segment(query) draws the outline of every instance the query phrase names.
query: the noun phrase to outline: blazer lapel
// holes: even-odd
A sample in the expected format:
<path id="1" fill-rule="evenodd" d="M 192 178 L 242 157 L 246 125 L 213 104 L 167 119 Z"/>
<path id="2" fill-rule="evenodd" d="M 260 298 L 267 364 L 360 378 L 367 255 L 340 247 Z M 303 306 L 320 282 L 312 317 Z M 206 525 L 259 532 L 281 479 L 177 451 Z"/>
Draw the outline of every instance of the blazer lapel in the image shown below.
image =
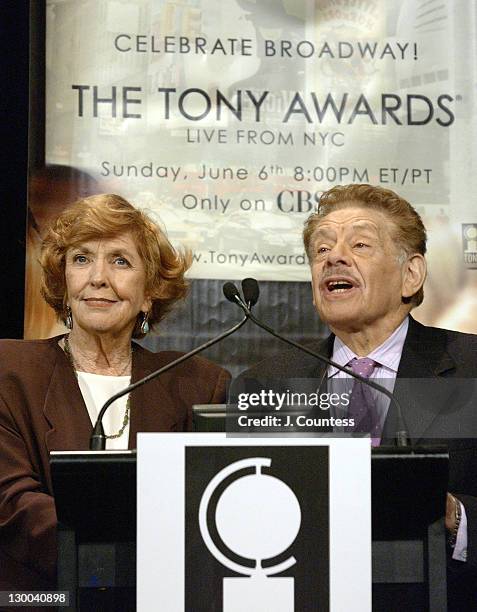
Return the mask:
<path id="1" fill-rule="evenodd" d="M 394 389 L 394 394 L 401 406 L 404 422 L 412 442 L 415 443 L 432 430 L 432 425 L 448 406 L 453 394 L 453 386 L 446 376 L 455 369 L 455 363 L 446 350 L 446 335 L 442 330 L 426 327 L 418 323 L 410 317 L 409 327 L 402 354 Z M 383 438 L 393 437 L 397 427 L 396 406 L 392 405 L 389 409 L 383 433 Z"/>
<path id="2" fill-rule="evenodd" d="M 92 429 L 91 422 L 77 380 L 70 362 L 56 342 L 52 349 L 56 352 L 52 375 L 44 403 L 43 410 L 44 415 L 51 428 L 46 432 L 45 439 L 48 451 L 57 450 L 84 450 L 89 448 L 89 440 Z"/>
<path id="3" fill-rule="evenodd" d="M 312 345 L 309 345 L 309 348 L 319 354 L 330 359 L 332 354 L 335 335 L 331 333 L 328 337 Z M 313 370 L 310 374 L 316 378 L 322 379 L 326 376 L 328 365 L 320 360 L 316 360 Z"/>
<path id="4" fill-rule="evenodd" d="M 447 338 L 444 330 L 426 327 L 409 317 L 409 327 L 402 354 L 394 389 L 394 394 L 401 406 L 404 421 L 412 442 L 415 443 L 425 436 L 431 437 L 432 427 L 447 408 L 451 406 L 455 388 L 452 379 L 448 377 L 455 370 L 456 364 L 446 350 Z M 383 442 L 394 439 L 397 430 L 396 405 L 390 404 L 383 432 Z M 328 338 L 312 347 L 317 352 L 330 357 L 333 350 L 334 335 L 332 333 Z M 327 365 L 319 363 L 313 376 L 326 377 Z M 445 428 L 440 432 L 445 434 Z"/>
<path id="5" fill-rule="evenodd" d="M 50 427 L 45 436 L 47 451 L 58 450 L 88 450 L 92 426 L 75 374 L 67 357 L 57 344 L 57 337 L 53 347 L 55 354 L 53 371 L 42 411 Z M 139 431 L 174 431 L 178 429 L 178 413 L 175 409 L 177 398 L 173 398 L 159 376 L 131 393 L 131 408 L 129 442 L 129 448 L 136 448 L 136 436 Z M 134 345 L 132 380 L 134 383 L 167 363 L 158 355 L 150 353 L 138 345 Z"/>
<path id="6" fill-rule="evenodd" d="M 161 431 L 169 432 L 178 430 L 178 412 L 174 406 L 180 398 L 174 398 L 164 383 L 164 377 L 169 378 L 167 373 L 150 381 L 131 393 L 131 414 L 129 440 L 129 448 L 137 448 L 137 432 L 148 432 Z M 134 343 L 132 382 L 135 382 L 155 371 L 167 363 L 159 354 L 151 353 Z"/>

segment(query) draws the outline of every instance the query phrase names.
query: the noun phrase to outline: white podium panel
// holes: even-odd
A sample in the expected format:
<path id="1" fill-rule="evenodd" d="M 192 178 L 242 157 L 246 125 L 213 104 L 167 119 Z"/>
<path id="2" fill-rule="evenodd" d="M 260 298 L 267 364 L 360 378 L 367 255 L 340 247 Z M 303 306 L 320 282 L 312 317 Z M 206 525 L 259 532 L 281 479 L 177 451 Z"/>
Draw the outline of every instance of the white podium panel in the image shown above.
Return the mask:
<path id="1" fill-rule="evenodd" d="M 228 438 L 223 434 L 172 434 L 148 433 L 138 435 L 138 481 L 137 608 L 139 612 L 162 610 L 169 612 L 292 612 L 352 610 L 358 612 L 371 611 L 371 552 L 370 445 L 368 439 L 336 439 L 260 437 Z"/>

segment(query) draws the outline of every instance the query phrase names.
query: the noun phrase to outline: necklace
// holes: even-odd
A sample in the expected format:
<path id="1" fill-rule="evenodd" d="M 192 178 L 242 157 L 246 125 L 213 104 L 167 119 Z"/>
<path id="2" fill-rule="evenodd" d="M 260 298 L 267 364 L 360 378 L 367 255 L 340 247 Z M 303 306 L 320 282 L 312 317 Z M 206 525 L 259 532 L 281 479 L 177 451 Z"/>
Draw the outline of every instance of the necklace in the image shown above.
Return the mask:
<path id="1" fill-rule="evenodd" d="M 126 408 L 121 428 L 119 430 L 116 434 L 109 435 L 105 435 L 105 439 L 115 439 L 121 437 L 123 434 L 125 429 L 129 422 L 130 416 L 130 395 L 128 395 L 126 404 Z M 70 347 L 69 342 L 69 335 L 64 336 L 64 351 L 68 358 L 70 362 L 74 372 L 78 381 L 78 374 L 77 370 Z M 132 354 L 133 350 L 131 349 L 130 361 L 132 364 Z M 127 369 L 129 366 L 129 362 L 126 367 Z"/>

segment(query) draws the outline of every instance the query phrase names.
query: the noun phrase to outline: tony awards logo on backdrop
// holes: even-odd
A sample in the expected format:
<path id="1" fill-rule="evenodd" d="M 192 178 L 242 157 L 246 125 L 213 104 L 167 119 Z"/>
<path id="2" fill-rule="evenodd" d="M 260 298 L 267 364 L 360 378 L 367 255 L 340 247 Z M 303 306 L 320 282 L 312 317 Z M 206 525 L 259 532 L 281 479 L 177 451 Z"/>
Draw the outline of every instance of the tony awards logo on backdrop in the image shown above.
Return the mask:
<path id="1" fill-rule="evenodd" d="M 294 612 L 294 577 L 275 577 L 297 563 L 293 555 L 275 565 L 263 565 L 287 550 L 294 541 L 299 531 L 301 523 L 301 510 L 297 497 L 288 485 L 274 476 L 262 473 L 262 467 L 271 467 L 271 458 L 255 457 L 240 460 L 230 464 L 217 473 L 208 484 L 202 496 L 199 509 L 199 521 L 200 531 L 205 544 L 213 556 L 224 566 L 243 576 L 239 577 L 227 577 L 223 579 L 223 612 L 262 612 L 267 609 L 276 612 Z M 229 550 L 248 561 L 253 561 L 249 567 L 232 560 L 218 548 L 211 536 L 207 520 L 209 505 L 216 489 L 227 479 L 231 481 L 220 494 L 215 511 L 215 524 L 218 535 Z M 254 468 L 255 472 L 233 478 L 234 474 L 248 468 Z"/>
<path id="2" fill-rule="evenodd" d="M 477 268 L 477 224 L 471 223 L 473 224 L 462 224 L 463 249 L 464 261 L 468 268 Z"/>

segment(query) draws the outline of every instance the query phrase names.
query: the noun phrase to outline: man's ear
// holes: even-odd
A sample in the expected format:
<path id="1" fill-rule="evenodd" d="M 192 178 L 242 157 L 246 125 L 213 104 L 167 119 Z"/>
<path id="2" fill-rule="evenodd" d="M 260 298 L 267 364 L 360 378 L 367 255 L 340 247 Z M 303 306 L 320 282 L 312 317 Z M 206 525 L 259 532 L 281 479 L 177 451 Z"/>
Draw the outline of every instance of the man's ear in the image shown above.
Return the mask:
<path id="1" fill-rule="evenodd" d="M 426 277 L 427 269 L 426 261 L 423 255 L 416 253 L 408 258 L 404 264 L 402 288 L 402 298 L 410 298 L 421 288 L 424 283 Z"/>

